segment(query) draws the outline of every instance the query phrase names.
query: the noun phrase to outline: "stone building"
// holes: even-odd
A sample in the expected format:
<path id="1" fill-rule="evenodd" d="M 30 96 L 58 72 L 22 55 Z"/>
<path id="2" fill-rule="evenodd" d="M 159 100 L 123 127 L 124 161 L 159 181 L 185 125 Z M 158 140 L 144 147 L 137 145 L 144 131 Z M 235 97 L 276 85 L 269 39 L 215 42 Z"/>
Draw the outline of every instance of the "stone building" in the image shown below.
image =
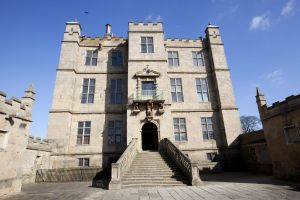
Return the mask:
<path id="1" fill-rule="evenodd" d="M 280 102 L 279 101 L 274 103 L 268 107 L 265 96 L 257 89 L 256 99 L 259 112 L 263 127 L 265 137 L 272 162 L 273 168 L 273 172 L 274 176 L 281 178 L 285 178 L 289 179 L 300 180 L 300 111 L 300 95 L 294 96 L 294 95 L 287 97 L 284 101 Z"/>
<path id="2" fill-rule="evenodd" d="M 231 80 L 219 27 L 209 24 L 205 30 L 206 38 L 188 39 L 165 38 L 162 23 L 142 23 L 128 22 L 128 38 L 115 37 L 111 33 L 111 27 L 108 23 L 103 37 L 88 37 L 81 35 L 81 25 L 77 22 L 68 22 L 63 37 L 59 62 L 56 78 L 52 105 L 49 115 L 48 133 L 47 138 L 55 141 L 58 145 L 57 151 L 51 156 L 52 168 L 64 168 L 80 166 L 98 166 L 103 167 L 117 160 L 133 138 L 137 138 L 139 151 L 160 149 L 162 139 L 168 138 L 192 160 L 198 162 L 199 167 L 217 159 L 224 166 L 228 166 L 237 152 L 237 137 L 241 132 L 239 115 L 234 96 Z"/>
<path id="3" fill-rule="evenodd" d="M 12 193 L 21 191 L 23 168 L 22 161 L 22 157 L 26 148 L 28 142 L 29 132 L 29 128 L 31 124 L 31 118 L 32 109 L 34 101 L 34 93 L 32 85 L 25 92 L 21 100 L 15 97 L 11 98 L 10 100 L 6 99 L 6 94 L 0 91 L 0 155 L 1 159 L 0 174 L 0 196 L 4 194 Z"/>

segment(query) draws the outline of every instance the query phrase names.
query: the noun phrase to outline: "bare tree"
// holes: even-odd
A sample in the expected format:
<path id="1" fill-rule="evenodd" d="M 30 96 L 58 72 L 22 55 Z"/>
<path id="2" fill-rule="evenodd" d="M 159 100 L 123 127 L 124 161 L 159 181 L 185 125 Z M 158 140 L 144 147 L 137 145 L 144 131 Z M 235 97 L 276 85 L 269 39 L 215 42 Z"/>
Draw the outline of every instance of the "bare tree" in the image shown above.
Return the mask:
<path id="1" fill-rule="evenodd" d="M 257 130 L 261 128 L 261 123 L 258 117 L 254 116 L 241 116 L 240 121 L 241 119 L 241 124 L 243 132 L 244 133 L 249 133 Z"/>

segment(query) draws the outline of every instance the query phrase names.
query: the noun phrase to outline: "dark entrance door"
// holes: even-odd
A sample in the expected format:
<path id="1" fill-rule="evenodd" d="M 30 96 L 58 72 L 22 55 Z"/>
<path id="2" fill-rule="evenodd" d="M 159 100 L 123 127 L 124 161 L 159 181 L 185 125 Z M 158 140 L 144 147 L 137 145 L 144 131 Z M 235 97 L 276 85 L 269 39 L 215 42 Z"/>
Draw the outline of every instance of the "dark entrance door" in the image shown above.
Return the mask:
<path id="1" fill-rule="evenodd" d="M 145 150 L 158 150 L 158 133 L 157 126 L 155 124 L 151 123 L 147 123 L 143 125 L 142 130 L 142 149 Z"/>

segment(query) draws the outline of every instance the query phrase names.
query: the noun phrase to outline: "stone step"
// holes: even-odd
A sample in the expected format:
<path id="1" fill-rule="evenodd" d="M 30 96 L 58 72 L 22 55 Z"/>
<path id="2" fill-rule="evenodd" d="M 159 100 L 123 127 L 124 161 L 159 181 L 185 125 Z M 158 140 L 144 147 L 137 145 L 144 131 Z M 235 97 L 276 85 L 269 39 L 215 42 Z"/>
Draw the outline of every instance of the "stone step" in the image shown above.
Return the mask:
<path id="1" fill-rule="evenodd" d="M 130 180 L 122 180 L 122 184 L 125 184 L 123 185 L 128 184 L 128 185 L 131 184 L 147 184 L 151 183 L 162 184 L 175 184 L 180 183 L 178 184 L 187 183 L 187 180 L 183 181 L 171 180 L 135 180 L 134 182 Z"/>
<path id="2" fill-rule="evenodd" d="M 130 182 L 135 181 L 133 182 L 138 181 L 164 181 L 162 182 L 167 181 L 187 181 L 186 177 L 179 177 L 175 178 L 167 177 L 169 178 L 159 177 L 127 177 L 123 177 L 122 180 L 122 182 L 125 181 L 123 182 L 132 181 Z"/>
<path id="3" fill-rule="evenodd" d="M 122 178 L 126 179 L 129 178 L 146 178 L 144 179 L 151 178 L 176 178 L 174 179 L 179 178 L 186 178 L 186 176 L 180 174 L 174 175 L 175 174 L 171 175 L 165 175 L 167 174 L 159 175 L 159 176 L 156 174 L 151 175 L 135 174 L 131 174 L 129 175 L 125 174 Z"/>

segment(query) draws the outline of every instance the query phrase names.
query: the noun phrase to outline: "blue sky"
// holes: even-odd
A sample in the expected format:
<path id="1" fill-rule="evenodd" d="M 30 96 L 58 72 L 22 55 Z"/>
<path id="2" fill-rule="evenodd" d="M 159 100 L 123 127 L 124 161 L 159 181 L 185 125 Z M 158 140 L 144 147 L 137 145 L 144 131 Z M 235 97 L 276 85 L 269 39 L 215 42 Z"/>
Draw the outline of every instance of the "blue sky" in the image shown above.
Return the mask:
<path id="1" fill-rule="evenodd" d="M 38 0 L 17 1 L 13 0 L 0 0 L 0 7 L 0 67 L 1 73 L 0 90 L 6 92 L 8 98 L 13 96 L 21 97 L 30 83 L 34 83 L 36 94 L 36 100 L 33 113 L 33 123 L 31 129 L 31 135 L 45 137 L 47 132 L 48 114 L 51 104 L 57 65 L 59 59 L 60 45 L 65 27 L 65 22 L 73 20 L 77 18 L 83 29 L 82 34 L 89 36 L 103 36 L 106 22 L 111 24 L 114 35 L 127 37 L 128 21 L 164 21 L 165 37 L 190 38 L 196 38 L 204 35 L 205 28 L 209 22 L 220 26 L 231 74 L 237 102 L 241 115 L 258 115 L 255 100 L 255 87 L 259 86 L 266 96 L 269 104 L 291 95 L 300 93 L 299 80 L 300 64 L 300 1 L 292 0 L 212 0 L 208 1 L 190 0 L 183 1 L 179 0 L 166 1 L 158 0 L 151 1 L 131 0 L 98 1 L 94 0 L 85 1 L 50 0 L 52 1 Z M 83 14 L 86 10 L 89 14 Z"/>

